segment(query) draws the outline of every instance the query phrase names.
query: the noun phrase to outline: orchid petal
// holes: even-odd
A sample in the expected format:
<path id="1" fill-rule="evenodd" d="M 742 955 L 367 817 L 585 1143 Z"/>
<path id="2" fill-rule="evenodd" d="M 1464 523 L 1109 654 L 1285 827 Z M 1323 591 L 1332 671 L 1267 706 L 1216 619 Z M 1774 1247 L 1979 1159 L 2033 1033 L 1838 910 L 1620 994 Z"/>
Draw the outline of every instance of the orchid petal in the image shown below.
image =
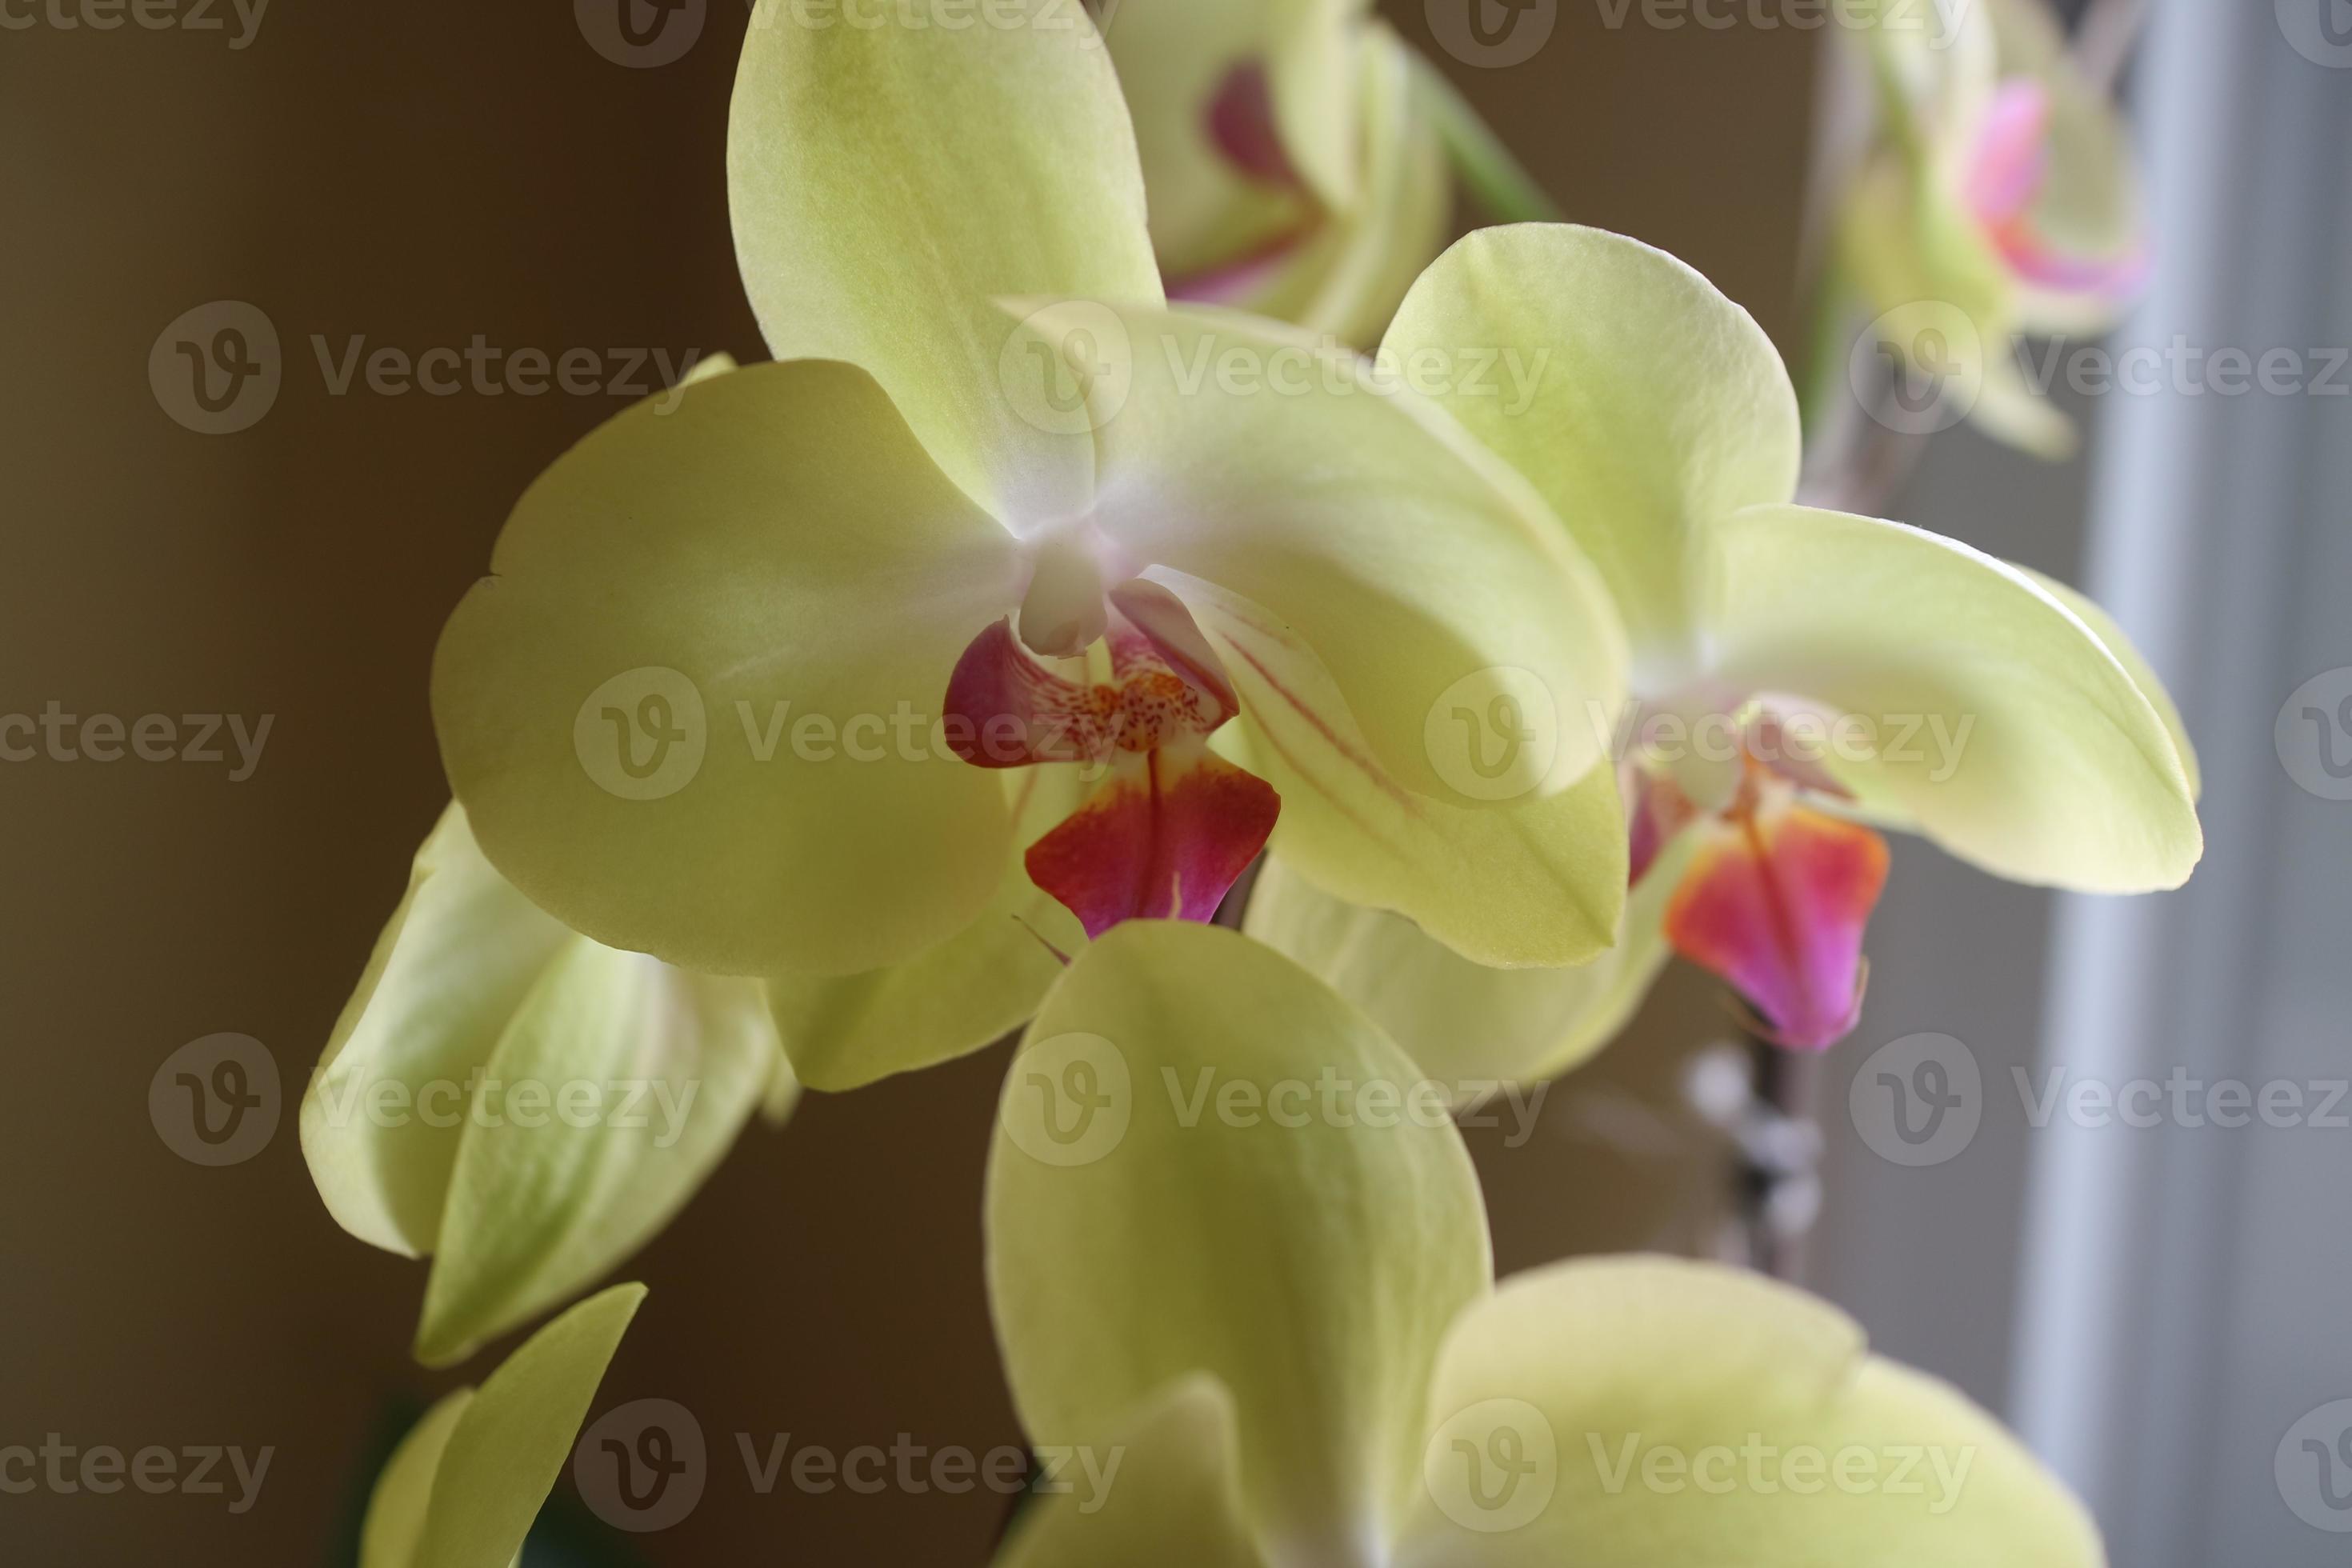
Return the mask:
<path id="1" fill-rule="evenodd" d="M 1507 381 L 1476 393 L 1465 380 L 1440 401 L 1466 428 L 1528 478 L 1608 582 L 1633 637 L 1637 658 L 1672 660 L 1687 655 L 1694 596 L 1693 535 L 1714 519 L 1745 505 L 1786 501 L 1794 492 L 1801 451 L 1796 396 L 1777 352 L 1751 318 L 1696 271 L 1666 253 L 1604 231 L 1570 226 L 1526 225 L 1481 230 L 1455 244 L 1412 287 L 1382 345 L 1382 357 L 1409 367 L 1418 354 L 1456 363 L 1475 353 L 1531 356 L 1518 371 L 1530 384 L 1513 397 Z"/>
<path id="2" fill-rule="evenodd" d="M 1278 794 L 1263 780 L 1219 758 L 1199 738 L 1115 757 L 1109 775 L 1073 815 L 1029 847 L 1024 860 L 1032 880 L 1077 915 L 1090 938 L 1097 938 L 1122 921 L 1139 919 L 1212 920 L 1227 891 L 1262 849 L 1280 811 Z"/>
<path id="3" fill-rule="evenodd" d="M 690 975 L 644 955 L 604 948 L 581 938 L 557 956 L 518 1012 L 467 1101 L 450 1106 L 465 1121 L 417 1337 L 416 1355 L 428 1365 L 447 1365 L 570 1296 L 626 1258 L 668 1223 L 727 1152 L 771 1082 L 780 1047 L 758 982 Z"/>
<path id="4" fill-rule="evenodd" d="M 1037 1444 L 1103 1442 L 1170 1380 L 1202 1372 L 1232 1393 L 1247 1513 L 1269 1561 L 1372 1561 L 1417 1485 L 1425 1377 L 1446 1322 L 1486 1289 L 1490 1264 L 1478 1187 L 1459 1135 L 1442 1113 L 1415 1114 L 1412 1064 L 1370 1025 L 1289 961 L 1234 932 L 1189 923 L 1124 923 L 1087 951 L 1046 1001 L 1008 1076 L 988 1181 L 989 1279 L 997 1331 L 1015 1405 Z M 1346 1084 L 1345 1115 L 1318 1111 L 1318 1084 Z M 1229 1113 L 1236 1084 L 1260 1098 L 1252 1116 Z M 1065 1091 L 1081 1092 L 1074 1131 Z"/>
<path id="5" fill-rule="evenodd" d="M 887 391 L 940 469 L 1003 521 L 1067 514 L 1084 504 L 1090 458 L 1083 436 L 1030 417 L 1004 368 L 1024 348 L 992 300 L 1011 295 L 1085 295 L 1156 302 L 1162 297 L 1144 225 L 1144 195 L 1129 123 L 1102 41 L 1080 6 L 1057 0 L 992 0 L 989 16 L 959 26 L 809 26 L 791 0 L 762 0 L 751 21 L 735 86 L 728 147 L 730 204 L 747 291 L 777 358 L 838 358 L 866 368 Z"/>
<path id="6" fill-rule="evenodd" d="M 1510 965 L 1581 963 L 1615 940 L 1627 885 L 1626 839 L 1612 768 L 1595 767 L 1567 793 L 1500 808 L 1461 807 L 1418 795 L 1399 784 L 1376 760 L 1327 672 L 1308 649 L 1262 609 L 1195 579 L 1163 574 L 1191 605 L 1243 698 L 1244 717 L 1217 738 L 1221 750 L 1272 784 L 1285 801 L 1272 840 L 1280 856 L 1307 879 L 1352 904 L 1401 912 L 1439 942 L 1478 962 Z M 1473 721 L 1483 724 L 1483 706 L 1473 701 Z M 1583 723 L 1581 715 L 1561 715 L 1559 723 Z"/>
<path id="7" fill-rule="evenodd" d="M 1774 1044 L 1794 1049 L 1824 1050 L 1849 1034 L 1859 1020 L 1865 972 L 1861 952 L 1864 927 L 1885 884 L 1890 858 L 1885 840 L 1866 827 L 1769 798 L 1729 818 L 1710 817 L 1686 829 L 1698 842 L 1665 915 L 1664 930 L 1675 950 L 1731 984 L 1757 1012 L 1757 1032 Z"/>
<path id="8" fill-rule="evenodd" d="M 445 631 L 435 662 L 434 709 L 446 767 L 487 855 L 531 900 L 588 936 L 709 973 L 853 973 L 898 961 L 970 924 L 1002 878 L 1009 828 L 997 784 L 934 740 L 942 693 L 961 648 L 1018 599 L 1019 564 L 1013 541 L 941 478 L 873 381 L 849 366 L 812 362 L 741 369 L 628 411 L 592 434 L 531 486 L 499 539 L 489 576 L 465 598 Z"/>
<path id="9" fill-rule="evenodd" d="M 826 1093 L 855 1089 L 893 1074 L 926 1068 L 986 1047 L 1025 1023 L 1063 968 L 1063 955 L 1076 952 L 1087 939 L 1076 918 L 1033 882 L 1021 856 L 1010 857 L 997 896 L 971 925 L 898 965 L 848 977 L 771 975 L 766 987 L 781 1039 L 801 1082 Z M 1079 806 L 1088 788 L 1076 766 L 1041 766 L 1002 773 L 1014 818 L 1016 847 L 1024 849 Z"/>
<path id="10" fill-rule="evenodd" d="M 1612 712 L 1622 693 L 1623 640 L 1605 590 L 1524 483 L 1420 398 L 1382 383 L 1353 356 L 1321 356 L 1264 325 L 1207 311 L 1123 311 L 1133 374 L 1125 405 L 1101 427 L 1103 488 L 1095 516 L 1106 535 L 1132 558 L 1199 578 L 1256 604 L 1320 659 L 1381 767 L 1408 790 L 1465 805 L 1505 797 L 1464 795 L 1433 759 L 1427 732 L 1432 710 L 1460 683 L 1503 668 L 1526 672 L 1561 715 L 1582 716 L 1592 702 Z M 1563 720 L 1547 756 L 1527 748 L 1503 788 L 1553 795 L 1577 781 L 1601 756 L 1603 739 L 1590 723 Z M 1233 365 L 1254 370 L 1258 380 L 1237 379 Z M 1194 376 L 1225 376 L 1203 389 Z"/>
<path id="11" fill-rule="evenodd" d="M 415 858 L 408 890 L 378 941 L 359 984 L 338 1020 L 301 1108 L 300 1142 L 316 1186 L 336 1221 L 362 1242 L 414 1258 L 435 1250 L 463 1123 L 436 1126 L 421 1116 L 392 1118 L 368 1114 L 368 1100 L 381 1083 L 399 1084 L 408 1099 L 435 1083 L 464 1084 L 488 1062 L 512 1017 L 553 957 L 576 938 L 558 921 L 537 909 L 481 857 L 462 807 L 451 804 Z"/>
<path id="12" fill-rule="evenodd" d="M 2157 713 L 2171 740 L 2193 798 L 2201 793 L 2201 775 L 2197 753 L 2177 706 L 2158 674 L 2110 614 L 2078 589 L 2029 567 L 2017 564 L 2016 569 L 2053 597 L 2084 625 L 2130 676 Z"/>
<path id="13" fill-rule="evenodd" d="M 562 1470 L 583 1416 L 626 1328 L 646 1293 L 642 1284 L 615 1286 L 572 1309 L 526 1342 L 451 1416 L 447 1400 L 426 1417 L 394 1458 L 390 1487 L 379 1487 L 362 1538 L 389 1545 L 414 1540 L 414 1553 L 404 1559 L 366 1560 L 362 1568 L 507 1568 L 515 1561 L 537 1512 Z M 410 1522 L 420 1494 L 416 1476 L 439 1445 L 421 1525 Z"/>
<path id="14" fill-rule="evenodd" d="M 1580 1066 L 1610 1042 L 1629 1021 L 1673 952 L 1664 933 L 1664 915 L 1689 839 L 1670 843 L 1651 875 L 1633 888 L 1617 945 L 1574 967 L 1496 969 L 1466 959 L 1399 915 L 1350 903 L 1321 891 L 1281 855 L 1270 858 L 1255 882 L 1244 930 L 1300 963 L 1363 1011 L 1409 1053 L 1425 1073 L 1452 1087 L 1544 1082 Z"/>
<path id="15" fill-rule="evenodd" d="M 376 1479 L 363 1519 L 358 1568 L 412 1568 L 424 1530 L 436 1472 L 449 1438 L 474 1396 L 471 1388 L 460 1388 L 437 1402 L 408 1430 Z"/>
<path id="16" fill-rule="evenodd" d="M 1961 858 L 2012 880 L 2096 891 L 2141 891 L 2175 887 L 2186 879 L 2203 848 L 2191 784 L 2165 719 L 2099 636 L 2025 574 L 1961 544 L 1897 523 L 1794 507 L 1754 508 L 1729 518 L 1711 535 L 1718 589 L 1710 619 L 1717 676 L 1745 689 L 1790 694 L 1860 721 L 1865 735 L 1853 751 L 1832 745 L 1830 766 L 1866 805 L 1895 803 L 1923 833 Z"/>
<path id="17" fill-rule="evenodd" d="M 1233 1397 L 1212 1377 L 1188 1377 L 1168 1387 L 1128 1426 L 1108 1451 L 1118 1461 L 1115 1478 L 1106 1477 L 1097 1496 L 1072 1485 L 1035 1499 L 995 1561 L 998 1568 L 1139 1568 L 1153 1563 L 1181 1564 L 1183 1568 L 1265 1568 L 1244 1521 L 1235 1468 L 1237 1444 Z"/>
<path id="18" fill-rule="evenodd" d="M 1516 1277 L 1465 1314 L 1448 1339 L 1431 1396 L 1433 1493 L 1394 1560 L 1412 1568 L 1551 1568 L 1565 1562 L 1622 1568 L 1785 1568 L 1833 1563 L 1844 1568 L 2102 1568 L 2098 1534 L 2082 1507 L 1999 1425 L 1950 1387 L 1867 1352 L 1860 1331 L 1840 1312 L 1789 1287 L 1717 1266 L 1655 1258 L 1567 1262 Z M 1493 1485 L 1493 1461 L 1516 1458 L 1519 1471 Z"/>

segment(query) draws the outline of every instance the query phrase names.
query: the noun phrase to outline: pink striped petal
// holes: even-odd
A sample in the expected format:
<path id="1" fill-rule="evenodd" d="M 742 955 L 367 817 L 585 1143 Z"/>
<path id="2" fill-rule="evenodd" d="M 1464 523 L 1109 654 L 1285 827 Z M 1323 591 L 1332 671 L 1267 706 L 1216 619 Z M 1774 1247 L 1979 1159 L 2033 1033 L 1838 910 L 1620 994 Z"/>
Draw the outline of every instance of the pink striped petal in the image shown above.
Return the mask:
<path id="1" fill-rule="evenodd" d="M 1111 775 L 1079 810 L 1030 847 L 1025 863 L 1033 882 L 1075 912 L 1092 939 L 1129 919 L 1211 920 L 1226 892 L 1264 846 L 1279 813 L 1280 798 L 1269 784 L 1214 755 L 1198 739 L 1118 757 Z"/>
<path id="2" fill-rule="evenodd" d="M 1885 840 L 1866 827 L 1797 806 L 1784 795 L 1769 795 L 1703 829 L 1710 836 L 1691 862 L 1667 911 L 1666 933 L 1677 951 L 1733 985 L 1755 1010 L 1760 1033 L 1776 1044 L 1796 1049 L 1824 1050 L 1853 1030 L 1861 1011 L 1865 968 L 1861 950 L 1865 925 L 1885 884 L 1889 858 Z"/>

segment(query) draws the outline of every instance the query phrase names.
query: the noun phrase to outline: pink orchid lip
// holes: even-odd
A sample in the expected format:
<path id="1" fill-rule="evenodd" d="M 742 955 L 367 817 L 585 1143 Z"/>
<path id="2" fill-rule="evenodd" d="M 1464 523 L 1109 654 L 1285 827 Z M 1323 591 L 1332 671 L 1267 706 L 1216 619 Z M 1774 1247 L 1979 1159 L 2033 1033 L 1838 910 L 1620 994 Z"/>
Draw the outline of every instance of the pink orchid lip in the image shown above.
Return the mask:
<path id="1" fill-rule="evenodd" d="M 1091 939 L 1128 918 L 1212 919 L 1225 893 L 1263 847 L 1279 813 L 1279 797 L 1270 785 L 1212 753 L 1207 738 L 1240 707 L 1229 679 L 1181 602 L 1160 584 L 1139 580 L 1120 584 L 1107 596 L 1111 682 L 1081 682 L 1045 666 L 1023 646 L 1007 616 L 982 629 L 958 660 L 946 697 L 949 745 L 966 762 L 992 768 L 1076 762 L 1109 771 L 1076 813 L 1031 845 L 1024 861 L 1033 881 L 1077 915 Z"/>
<path id="2" fill-rule="evenodd" d="M 2123 300 L 2137 292 L 2146 280 L 2149 263 L 2138 247 L 2113 257 L 2072 255 L 2059 249 L 2035 228 L 2032 216 L 2048 178 L 2051 102 L 2047 88 L 2029 79 L 2014 79 L 2000 86 L 1979 136 L 1964 182 L 1964 195 L 1969 209 L 2012 272 L 2032 284 L 2055 291 Z"/>
<path id="3" fill-rule="evenodd" d="M 1746 1004 L 1755 1033 L 1785 1048 L 1822 1051 L 1852 1031 L 1859 1017 L 1868 969 L 1862 950 L 1865 926 L 1884 887 L 1890 857 L 1883 837 L 1865 826 L 1804 806 L 1805 798 L 1852 798 L 1827 771 L 1793 754 L 1779 718 L 1769 709 L 1751 716 L 1740 731 L 1739 781 L 1734 798 L 1716 812 L 1696 805 L 1672 776 L 1630 761 L 1623 773 L 1630 842 L 1629 883 L 1639 885 L 1668 843 L 1685 831 L 1702 836 L 1667 904 L 1664 932 L 1677 952 L 1729 984 Z"/>

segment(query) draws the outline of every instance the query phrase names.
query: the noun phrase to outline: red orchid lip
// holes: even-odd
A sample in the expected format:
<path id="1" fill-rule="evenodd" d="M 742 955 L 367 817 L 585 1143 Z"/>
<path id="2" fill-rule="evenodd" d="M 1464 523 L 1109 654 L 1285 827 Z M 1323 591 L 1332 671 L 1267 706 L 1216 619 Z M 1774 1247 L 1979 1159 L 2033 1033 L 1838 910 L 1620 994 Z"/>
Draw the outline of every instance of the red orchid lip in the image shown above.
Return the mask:
<path id="1" fill-rule="evenodd" d="M 1211 920 L 1224 894 L 1264 847 L 1280 810 L 1273 787 L 1212 753 L 1207 738 L 1239 710 L 1238 699 L 1218 659 L 1180 601 L 1160 585 L 1139 580 L 1119 585 L 1108 597 L 1110 682 L 1082 682 L 1051 668 L 1023 647 L 1008 616 L 982 629 L 967 647 L 949 681 L 950 746 L 967 763 L 993 768 L 1072 762 L 1110 771 L 1078 810 L 1032 845 L 1024 861 L 1033 881 L 1076 914 L 1091 938 L 1136 917 Z"/>

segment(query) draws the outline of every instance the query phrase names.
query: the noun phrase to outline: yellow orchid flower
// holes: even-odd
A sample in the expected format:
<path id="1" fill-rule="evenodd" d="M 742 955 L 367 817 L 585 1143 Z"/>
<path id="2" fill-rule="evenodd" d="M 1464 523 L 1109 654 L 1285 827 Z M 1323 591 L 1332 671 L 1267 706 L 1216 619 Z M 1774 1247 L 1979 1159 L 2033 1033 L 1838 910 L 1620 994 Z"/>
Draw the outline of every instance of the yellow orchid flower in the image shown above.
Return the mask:
<path id="1" fill-rule="evenodd" d="M 1420 1069 L 1370 1022 L 1279 956 L 1223 930 L 1138 921 L 1093 945 L 1046 1001 L 1009 1074 L 989 1173 L 989 1289 L 1008 1382 L 1032 1443 L 1093 1457 L 1088 1477 L 1034 1502 L 997 1559 L 1001 1568 L 1273 1568 L 1285 1564 L 1469 1568 L 1744 1568 L 1763 1563 L 1850 1568 L 2099 1568 L 2105 1554 L 2087 1514 L 1995 1421 L 1946 1384 L 1868 1353 L 1857 1326 L 1829 1306 L 1785 1286 L 1715 1266 L 1639 1257 L 1567 1262 L 1495 1282 L 1480 1191 L 1465 1146 L 1441 1105 L 1418 1095 Z"/>
<path id="2" fill-rule="evenodd" d="M 1246 927 L 1360 1001 L 1430 1068 L 1471 1077 L 1546 1078 L 1576 1064 L 1622 1024 L 1671 951 L 1680 951 L 1733 984 L 1765 1036 L 1790 1047 L 1824 1048 L 1852 1027 L 1861 1001 L 1863 928 L 1886 874 L 1886 847 L 1864 822 L 1916 831 L 1972 864 L 2012 880 L 2091 891 L 2137 892 L 2178 886 L 2201 855 L 2194 755 L 2166 692 L 2112 622 L 2080 595 L 2038 575 L 1904 524 L 1792 505 L 1801 452 L 1796 397 L 1778 354 L 1748 314 L 1670 256 L 1591 229 L 1526 226 L 1473 234 L 1423 276 L 1387 338 L 1388 352 L 1474 340 L 1549 350 L 1551 372 L 1522 414 L 1450 398 L 1456 417 L 1532 480 L 1609 582 L 1633 638 L 1633 706 L 1622 715 L 1592 709 L 1624 773 L 1633 882 L 1622 942 L 1590 969 L 1497 971 L 1469 961 L 1304 863 L 1268 868 Z"/>
<path id="3" fill-rule="evenodd" d="M 1242 308 L 1364 347 L 1374 342 L 1417 272 L 1440 252 L 1448 237 L 1455 171 L 1498 217 L 1550 217 L 1549 203 L 1439 73 L 1372 14 L 1370 0 L 1095 0 L 1134 121 L 1150 205 L 1150 234 L 1172 299 Z"/>
<path id="4" fill-rule="evenodd" d="M 376 1480 L 362 1526 L 359 1568 L 506 1568 L 516 1562 L 537 1512 L 564 1468 L 577 1431 L 623 1335 L 646 1293 L 643 1285 L 614 1287 L 575 1306 L 530 1338 L 478 1388 L 457 1389 L 432 1407 L 405 1436 Z"/>
<path id="5" fill-rule="evenodd" d="M 1598 741 L 1574 731 L 1519 762 L 1507 805 L 1454 788 L 1428 722 L 1448 689 L 1498 667 L 1612 706 L 1622 693 L 1622 634 L 1601 582 L 1532 489 L 1423 396 L 1270 323 L 1166 304 L 1145 226 L 1142 173 L 1109 58 L 1082 12 L 1045 0 L 986 7 L 969 27 L 804 26 L 782 0 L 753 15 L 735 89 L 728 157 L 734 233 L 748 291 L 778 362 L 709 377 L 595 430 L 530 488 L 436 650 L 433 706 L 446 770 L 487 859 L 531 902 L 593 940 L 706 973 L 761 976 L 801 1080 L 838 1089 L 977 1048 L 1028 1016 L 1068 951 L 1135 914 L 1205 918 L 1266 837 L 1491 962 L 1571 963 L 1607 945 L 1623 894 L 1622 826 Z"/>
<path id="6" fill-rule="evenodd" d="M 1839 256 L 1846 279 L 1868 303 L 1890 348 L 1935 378 L 1958 378 L 1977 424 L 1997 437 L 2049 458 L 2065 457 L 2076 440 L 2071 421 L 2033 390 L 2014 357 L 2020 335 L 2095 334 L 2114 326 L 2138 290 L 2148 265 L 2137 185 L 2126 132 L 2107 90 L 2083 77 L 2047 0 L 1984 0 L 1932 22 L 1915 6 L 1873 10 L 1863 31 L 1883 111 L 1883 136 L 1848 196 L 1840 224 Z"/>
<path id="7" fill-rule="evenodd" d="M 335 1027 L 301 1107 L 300 1141 L 316 1186 L 336 1221 L 359 1239 L 409 1258 L 433 1258 L 415 1350 L 427 1365 L 450 1365 L 509 1330 L 567 1300 L 647 1242 L 707 1179 L 757 1106 L 781 1122 L 798 1093 L 759 982 L 696 975 L 584 938 L 533 906 L 482 858 L 461 807 L 451 805 L 417 855 L 409 887 Z"/>

